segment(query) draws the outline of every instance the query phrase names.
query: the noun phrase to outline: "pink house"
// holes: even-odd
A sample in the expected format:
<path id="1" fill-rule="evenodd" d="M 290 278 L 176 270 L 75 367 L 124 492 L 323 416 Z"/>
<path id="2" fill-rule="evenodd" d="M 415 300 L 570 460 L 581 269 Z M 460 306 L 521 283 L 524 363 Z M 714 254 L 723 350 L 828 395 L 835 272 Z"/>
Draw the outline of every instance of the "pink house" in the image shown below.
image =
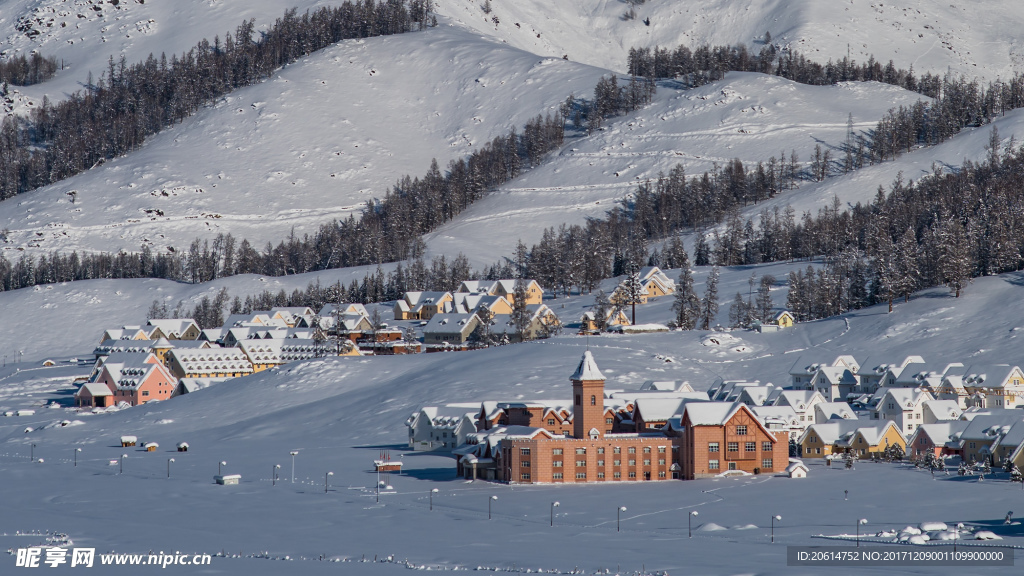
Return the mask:
<path id="1" fill-rule="evenodd" d="M 111 355 L 103 365 L 96 379 L 97 383 L 105 384 L 113 394 L 113 404 L 125 402 L 133 406 L 156 400 L 165 400 L 170 398 L 177 380 L 153 353 L 123 353 Z"/>
<path id="2" fill-rule="evenodd" d="M 75 394 L 75 404 L 79 407 L 107 407 L 114 404 L 113 400 L 114 396 L 109 387 L 103 383 L 97 382 L 87 382 L 81 386 Z"/>

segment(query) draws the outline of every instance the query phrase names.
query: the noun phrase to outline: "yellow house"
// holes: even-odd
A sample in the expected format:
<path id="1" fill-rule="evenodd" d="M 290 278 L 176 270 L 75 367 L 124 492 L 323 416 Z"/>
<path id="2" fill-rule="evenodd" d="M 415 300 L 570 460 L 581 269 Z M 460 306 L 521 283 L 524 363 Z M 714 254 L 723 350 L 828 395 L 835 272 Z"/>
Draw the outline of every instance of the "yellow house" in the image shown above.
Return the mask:
<path id="1" fill-rule="evenodd" d="M 788 328 L 793 326 L 795 322 L 795 319 L 791 313 L 787 310 L 783 310 L 775 315 L 773 322 L 781 328 Z"/>
<path id="2" fill-rule="evenodd" d="M 800 455 L 804 458 L 824 458 L 834 453 L 835 443 L 844 435 L 856 430 L 858 422 L 854 421 L 833 421 L 824 423 L 812 425 L 808 427 L 797 441 L 800 448 Z"/>
<path id="3" fill-rule="evenodd" d="M 865 457 L 873 453 L 882 453 L 888 446 L 899 445 L 905 454 L 907 441 L 894 422 L 887 421 L 874 426 L 863 426 L 856 428 L 853 432 L 845 434 L 834 444 L 833 453 L 844 453 L 848 450 L 859 457 Z"/>
<path id="4" fill-rule="evenodd" d="M 541 304 L 543 299 L 543 289 L 535 280 L 525 279 L 520 280 L 512 279 L 503 279 L 492 281 L 468 280 L 461 283 L 457 292 L 463 293 L 485 294 L 504 297 L 513 306 L 515 302 L 515 284 L 520 281 L 525 282 L 526 301 L 527 305 Z"/>
<path id="5" fill-rule="evenodd" d="M 616 309 L 613 307 L 608 307 L 606 314 L 606 319 L 605 326 L 608 327 L 619 325 L 630 325 L 629 318 L 622 309 Z M 583 314 L 580 321 L 580 333 L 594 333 L 599 331 L 598 324 L 596 317 L 596 310 L 592 310 Z"/>
<path id="6" fill-rule="evenodd" d="M 395 320 L 429 320 L 436 314 L 449 312 L 454 298 L 450 292 L 434 292 L 412 291 L 405 293 L 402 298 L 397 301 L 393 309 Z"/>

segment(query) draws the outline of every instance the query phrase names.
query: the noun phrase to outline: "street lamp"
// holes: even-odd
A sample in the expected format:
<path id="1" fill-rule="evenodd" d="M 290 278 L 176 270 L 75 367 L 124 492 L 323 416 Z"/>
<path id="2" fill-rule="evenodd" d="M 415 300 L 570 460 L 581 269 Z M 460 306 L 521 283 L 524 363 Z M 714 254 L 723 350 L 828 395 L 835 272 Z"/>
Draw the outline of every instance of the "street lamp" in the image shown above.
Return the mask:
<path id="1" fill-rule="evenodd" d="M 860 525 L 866 524 L 868 519 L 862 518 L 858 520 L 857 525 L 857 547 L 859 547 L 859 529 Z"/>
<path id="2" fill-rule="evenodd" d="M 272 470 L 272 486 L 276 486 L 277 472 L 281 467 L 279 464 L 275 464 Z"/>
<path id="3" fill-rule="evenodd" d="M 218 464 L 218 475 L 222 475 L 222 466 L 223 466 L 227 465 L 226 461 L 220 461 Z"/>
<path id="4" fill-rule="evenodd" d="M 34 454 L 34 448 L 37 446 L 33 443 L 31 444 L 30 445 L 30 461 L 33 462 L 35 461 Z"/>
<path id="5" fill-rule="evenodd" d="M 497 496 L 491 496 L 488 500 L 488 519 L 490 520 L 492 517 L 491 510 L 491 506 L 492 502 L 498 500 Z"/>
<path id="6" fill-rule="evenodd" d="M 617 508 L 617 532 L 620 531 L 620 527 L 621 513 L 627 510 L 628 509 L 624 506 L 620 506 L 622 507 Z"/>
<path id="7" fill-rule="evenodd" d="M 435 488 L 430 491 L 429 495 L 430 507 L 431 512 L 432 510 L 432 498 L 433 494 L 437 493 L 440 491 L 436 488 Z"/>
<path id="8" fill-rule="evenodd" d="M 292 466 L 291 479 L 291 483 L 294 483 L 295 471 L 295 456 L 298 455 L 298 451 L 291 451 L 290 454 L 292 458 Z"/>
<path id="9" fill-rule="evenodd" d="M 77 467 L 77 454 L 83 450 L 80 448 L 76 448 L 74 451 L 74 467 Z"/>
<path id="10" fill-rule="evenodd" d="M 329 477 L 334 475 L 334 473 L 332 472 L 327 472 L 325 475 L 325 494 L 328 493 L 328 488 L 329 484 L 328 483 Z"/>
<path id="11" fill-rule="evenodd" d="M 771 542 L 774 543 L 774 525 L 775 521 L 781 521 L 781 515 L 774 515 L 776 516 L 772 516 L 771 523 L 772 521 L 771 530 Z"/>
<path id="12" fill-rule="evenodd" d="M 175 458 L 169 458 L 167 462 L 167 478 L 170 478 L 170 475 L 171 463 L 175 462 Z"/>
<path id="13" fill-rule="evenodd" d="M 964 527 L 964 523 L 957 523 L 954 530 L 954 541 L 953 546 L 954 558 L 956 553 L 956 544 L 959 537 L 959 531 Z"/>
<path id="14" fill-rule="evenodd" d="M 123 474 L 123 460 L 129 456 L 126 454 L 122 454 L 120 458 L 119 470 L 119 474 Z"/>
<path id="15" fill-rule="evenodd" d="M 691 511 L 689 515 L 688 516 L 688 537 L 692 539 L 692 526 L 691 522 L 692 518 L 698 515 L 698 511 Z"/>
<path id="16" fill-rule="evenodd" d="M 559 507 L 560 505 L 561 504 L 557 501 L 551 503 L 551 513 L 550 524 L 553 528 L 553 512 L 555 507 Z"/>

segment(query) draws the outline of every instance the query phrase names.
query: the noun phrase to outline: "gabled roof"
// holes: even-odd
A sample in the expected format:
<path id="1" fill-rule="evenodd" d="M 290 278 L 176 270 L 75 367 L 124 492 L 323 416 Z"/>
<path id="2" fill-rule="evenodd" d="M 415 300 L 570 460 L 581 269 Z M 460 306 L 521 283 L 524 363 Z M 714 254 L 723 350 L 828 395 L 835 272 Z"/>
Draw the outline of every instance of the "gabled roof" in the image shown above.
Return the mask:
<path id="1" fill-rule="evenodd" d="M 763 405 L 759 406 L 751 406 L 751 411 L 763 422 L 770 428 L 775 424 L 788 427 L 801 427 L 799 417 L 796 411 L 790 406 L 772 406 Z"/>
<path id="2" fill-rule="evenodd" d="M 931 400 L 923 402 L 923 411 L 930 412 L 935 420 L 958 420 L 963 412 L 956 400 Z"/>
<path id="3" fill-rule="evenodd" d="M 437 314 L 432 317 L 428 323 L 423 329 L 423 334 L 458 334 L 463 335 L 473 330 L 478 322 L 478 317 L 474 314 Z"/>
<path id="4" fill-rule="evenodd" d="M 180 339 L 181 335 L 185 333 L 189 328 L 193 326 L 198 330 L 198 326 L 193 319 L 150 319 L 147 323 L 148 326 L 159 328 L 164 335 L 173 339 Z"/>
<path id="5" fill-rule="evenodd" d="M 818 392 L 814 390 L 782 390 L 775 402 L 775 405 L 787 405 L 791 406 L 798 411 L 803 411 L 808 409 L 814 400 L 825 401 L 824 397 Z"/>
<path id="6" fill-rule="evenodd" d="M 577 368 L 570 378 L 572 380 L 582 381 L 599 380 L 605 380 L 605 378 L 598 368 L 590 351 L 587 349 L 584 353 Z"/>
<path id="7" fill-rule="evenodd" d="M 859 421 L 853 420 L 838 420 L 820 424 L 813 424 L 807 428 L 797 442 L 802 443 L 808 436 L 813 435 L 821 439 L 822 443 L 826 445 L 835 444 L 841 437 L 853 433 L 863 424 Z"/>
<path id="8" fill-rule="evenodd" d="M 111 396 L 112 393 L 107 385 L 97 382 L 86 382 L 76 391 L 75 396 L 79 396 L 83 391 L 87 392 L 94 397 Z"/>
<path id="9" fill-rule="evenodd" d="M 1015 370 L 1020 370 L 1015 366 L 1001 364 L 999 365 L 972 365 L 967 368 L 964 373 L 963 382 L 964 386 L 979 388 L 1000 388 L 1005 386 L 1007 381 Z"/>
<path id="10" fill-rule="evenodd" d="M 1024 420 L 1024 410 L 1014 409 L 1005 409 L 1003 410 L 994 410 L 988 414 L 980 414 L 973 418 L 960 436 L 961 440 L 988 441 L 997 439 L 1001 434 L 1005 434 L 1018 422 Z"/>
<path id="11" fill-rule="evenodd" d="M 844 366 L 825 366 L 819 368 L 816 374 L 820 374 L 831 385 L 857 385 L 857 379 L 849 369 Z"/>
<path id="12" fill-rule="evenodd" d="M 924 436 L 935 446 L 943 446 L 952 440 L 954 435 L 962 433 L 969 423 L 966 421 L 948 421 L 931 424 L 922 424 L 917 428 L 908 440 L 908 445 L 913 444 L 917 440 L 919 436 Z"/>
<path id="13" fill-rule="evenodd" d="M 638 420 L 637 414 L 643 417 L 645 422 L 667 421 L 672 418 L 680 415 L 688 400 L 677 398 L 660 398 L 636 397 L 634 404 L 634 412 L 633 421 Z"/>
<path id="14" fill-rule="evenodd" d="M 877 405 L 876 410 L 881 410 L 887 402 L 887 398 L 893 401 L 899 407 L 904 410 L 915 408 L 923 402 L 927 401 L 934 400 L 932 396 L 928 391 L 917 388 L 885 388 L 886 392 L 881 398 Z"/>
<path id="15" fill-rule="evenodd" d="M 835 419 L 844 420 L 857 420 L 857 415 L 847 403 L 843 402 L 822 402 L 814 405 L 815 414 L 821 413 L 825 420 L 831 420 Z"/>
<path id="16" fill-rule="evenodd" d="M 688 381 L 674 380 L 664 381 L 648 380 L 643 383 L 640 388 L 640 391 L 669 391 L 690 392 L 694 391 Z"/>

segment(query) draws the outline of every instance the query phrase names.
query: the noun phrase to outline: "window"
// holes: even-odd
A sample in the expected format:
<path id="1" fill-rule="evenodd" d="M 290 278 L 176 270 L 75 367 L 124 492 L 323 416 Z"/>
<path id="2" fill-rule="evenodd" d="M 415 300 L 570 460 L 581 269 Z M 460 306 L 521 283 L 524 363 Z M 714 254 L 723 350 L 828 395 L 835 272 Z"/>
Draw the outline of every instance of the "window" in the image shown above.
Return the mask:
<path id="1" fill-rule="evenodd" d="M 728 469 L 731 470 L 737 470 L 737 463 L 735 462 L 729 462 L 728 465 Z"/>
<path id="2" fill-rule="evenodd" d="M 666 464 L 666 460 L 664 458 L 660 458 L 658 461 L 659 466 L 663 466 Z"/>
<path id="3" fill-rule="evenodd" d="M 666 478 L 666 472 L 664 471 L 659 471 L 658 473 L 658 477 L 661 478 Z"/>
<path id="4" fill-rule="evenodd" d="M 629 447 L 628 449 L 628 453 L 631 454 L 635 454 L 636 452 L 636 448 L 634 447 Z"/>
<path id="5" fill-rule="evenodd" d="M 598 460 L 597 463 L 598 466 L 601 467 L 605 466 L 605 461 L 603 460 Z"/>
<path id="6" fill-rule="evenodd" d="M 708 445 L 708 451 L 714 453 L 719 452 L 719 443 L 717 442 L 709 442 Z"/>
<path id="7" fill-rule="evenodd" d="M 710 471 L 711 470 L 718 470 L 719 468 L 719 460 L 709 460 L 708 466 Z"/>
<path id="8" fill-rule="evenodd" d="M 628 477 L 632 479 L 635 478 L 636 478 L 636 472 L 632 471 L 628 473 Z"/>
<path id="9" fill-rule="evenodd" d="M 555 420 L 553 419 L 548 419 L 548 425 L 555 425 Z"/>
<path id="10" fill-rule="evenodd" d="M 769 458 L 763 459 L 761 468 L 765 469 L 769 470 L 773 468 L 773 459 Z"/>
<path id="11" fill-rule="evenodd" d="M 727 448 L 728 452 L 738 452 L 738 442 L 728 442 L 727 444 Z"/>
<path id="12" fill-rule="evenodd" d="M 604 479 L 605 477 L 605 473 L 603 472 L 598 472 L 597 475 L 598 479 Z"/>
<path id="13" fill-rule="evenodd" d="M 530 474 L 528 473 L 522 473 L 521 475 L 521 479 L 524 480 L 530 480 Z"/>
<path id="14" fill-rule="evenodd" d="M 563 474 L 560 472 L 555 472 L 554 474 L 553 472 L 552 478 L 556 480 L 560 480 L 563 479 Z"/>
<path id="15" fill-rule="evenodd" d="M 621 460 L 617 459 L 613 460 L 613 465 L 616 466 L 620 466 L 621 464 Z"/>
<path id="16" fill-rule="evenodd" d="M 521 467 L 531 467 L 530 460 L 522 460 L 520 463 Z"/>
<path id="17" fill-rule="evenodd" d="M 652 453 L 651 452 L 651 448 L 649 447 L 644 447 L 643 452 L 643 453 L 648 454 Z"/>
<path id="18" fill-rule="evenodd" d="M 804 453 L 807 454 L 811 454 L 812 452 L 812 448 L 810 447 L 805 447 L 804 449 Z"/>
<path id="19" fill-rule="evenodd" d="M 969 445 L 970 448 L 973 449 L 975 448 L 975 442 L 970 442 Z"/>
<path id="20" fill-rule="evenodd" d="M 605 449 L 604 447 L 600 447 L 597 449 L 597 453 L 600 455 L 606 454 L 605 453 Z"/>
<path id="21" fill-rule="evenodd" d="M 590 404 L 591 406 L 595 406 L 596 404 L 596 395 L 592 395 L 590 399 Z"/>
<path id="22" fill-rule="evenodd" d="M 575 460 L 577 461 L 575 463 L 577 467 L 586 467 L 586 460 Z"/>
<path id="23" fill-rule="evenodd" d="M 556 448 L 552 450 L 552 454 L 555 455 L 562 455 L 563 453 L 563 449 L 559 448 Z"/>
<path id="24" fill-rule="evenodd" d="M 628 461 L 628 465 L 631 466 L 635 466 L 636 464 L 636 460 L 634 459 L 629 459 Z"/>
<path id="25" fill-rule="evenodd" d="M 575 453 L 579 455 L 586 454 L 586 448 L 577 448 L 575 451 Z"/>
<path id="26" fill-rule="evenodd" d="M 616 479 L 621 479 L 621 472 L 615 471 L 617 472 L 613 472 L 613 478 Z"/>
<path id="27" fill-rule="evenodd" d="M 747 433 L 747 426 L 745 425 L 740 425 L 736 426 L 736 434 L 739 435 L 746 435 Z"/>
<path id="28" fill-rule="evenodd" d="M 606 424 L 610 425 L 614 424 L 614 418 L 606 418 Z"/>
<path id="29" fill-rule="evenodd" d="M 764 441 L 766 442 L 762 442 L 762 451 L 766 452 L 770 452 L 773 450 L 772 443 L 769 441 Z"/>
<path id="30" fill-rule="evenodd" d="M 616 454 L 622 453 L 621 452 L 621 448 L 619 447 L 614 447 L 613 449 L 613 453 Z"/>
<path id="31" fill-rule="evenodd" d="M 563 461 L 561 460 L 556 460 L 552 462 L 552 466 L 558 468 L 563 466 Z"/>
<path id="32" fill-rule="evenodd" d="M 149 391 L 143 391 L 142 394 L 142 396 L 149 396 Z"/>
<path id="33" fill-rule="evenodd" d="M 651 460 L 649 459 L 644 459 L 643 461 L 643 465 L 646 466 L 650 466 L 651 464 Z"/>
<path id="34" fill-rule="evenodd" d="M 576 475 L 576 479 L 586 479 L 586 473 L 584 472 L 577 472 Z"/>
<path id="35" fill-rule="evenodd" d="M 663 454 L 667 453 L 666 452 L 666 447 L 664 446 L 659 446 L 658 449 L 658 453 Z"/>
<path id="36" fill-rule="evenodd" d="M 520 454 L 525 456 L 526 455 L 530 455 L 530 448 L 521 448 L 520 450 Z"/>
<path id="37" fill-rule="evenodd" d="M 577 395 L 579 394 L 575 395 L 575 404 L 578 405 L 582 405 L 581 399 L 581 395 Z"/>
<path id="38" fill-rule="evenodd" d="M 750 452 L 756 451 L 756 442 L 746 442 L 744 447 L 745 451 Z"/>
<path id="39" fill-rule="evenodd" d="M 909 424 L 908 422 L 907 427 L 908 432 L 913 430 L 913 424 Z"/>

